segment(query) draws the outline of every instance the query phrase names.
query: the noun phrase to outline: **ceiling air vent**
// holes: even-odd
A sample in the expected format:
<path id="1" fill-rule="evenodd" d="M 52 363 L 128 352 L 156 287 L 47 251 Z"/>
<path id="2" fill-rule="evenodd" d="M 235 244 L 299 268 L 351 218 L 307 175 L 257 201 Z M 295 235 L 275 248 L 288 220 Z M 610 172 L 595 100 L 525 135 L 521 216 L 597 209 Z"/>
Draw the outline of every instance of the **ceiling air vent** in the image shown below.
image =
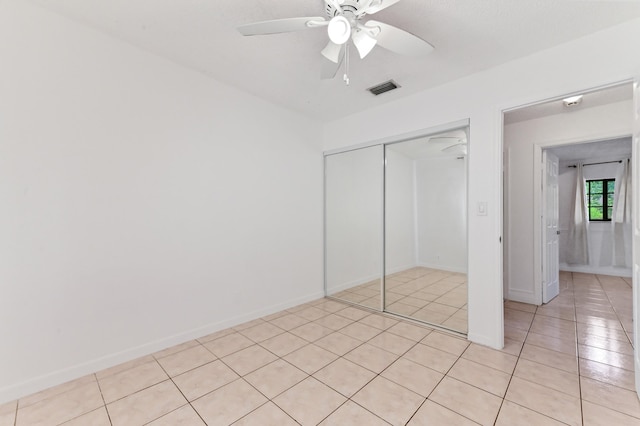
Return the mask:
<path id="1" fill-rule="evenodd" d="M 402 87 L 392 80 L 390 80 L 385 82 L 367 89 L 369 91 L 376 96 L 389 91 Z"/>

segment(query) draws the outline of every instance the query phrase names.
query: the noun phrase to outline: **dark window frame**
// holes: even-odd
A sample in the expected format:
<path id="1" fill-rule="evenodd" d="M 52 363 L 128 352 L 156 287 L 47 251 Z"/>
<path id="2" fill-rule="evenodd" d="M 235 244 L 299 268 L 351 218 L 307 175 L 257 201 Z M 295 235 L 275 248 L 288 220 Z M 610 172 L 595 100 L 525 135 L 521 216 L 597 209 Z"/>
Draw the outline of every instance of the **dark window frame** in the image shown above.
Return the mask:
<path id="1" fill-rule="evenodd" d="M 585 184 L 585 188 L 588 214 L 590 222 L 610 222 L 611 218 L 609 215 L 609 209 L 613 207 L 613 199 L 611 205 L 608 204 L 609 195 L 612 195 L 616 192 L 608 192 L 608 183 L 613 181 L 615 189 L 615 178 L 605 178 L 603 179 L 594 179 L 586 180 Z M 591 195 L 602 195 L 602 205 L 591 205 Z M 602 209 L 602 218 L 592 218 L 591 211 L 592 207 Z M 594 182 L 598 182 L 602 184 L 602 192 L 598 192 L 592 193 L 591 189 Z"/>

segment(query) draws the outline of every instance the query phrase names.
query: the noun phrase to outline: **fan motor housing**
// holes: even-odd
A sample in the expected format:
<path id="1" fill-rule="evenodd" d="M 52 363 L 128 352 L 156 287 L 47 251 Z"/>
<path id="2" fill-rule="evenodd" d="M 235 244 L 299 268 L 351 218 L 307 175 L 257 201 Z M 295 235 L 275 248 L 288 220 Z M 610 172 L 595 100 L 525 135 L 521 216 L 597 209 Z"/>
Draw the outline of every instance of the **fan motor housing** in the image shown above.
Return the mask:
<path id="1" fill-rule="evenodd" d="M 358 0 L 345 0 L 341 5 L 342 9 L 344 13 L 350 13 L 356 15 L 359 10 L 360 6 Z M 339 12 L 332 4 L 326 3 L 326 11 L 327 15 L 331 18 L 340 14 Z"/>

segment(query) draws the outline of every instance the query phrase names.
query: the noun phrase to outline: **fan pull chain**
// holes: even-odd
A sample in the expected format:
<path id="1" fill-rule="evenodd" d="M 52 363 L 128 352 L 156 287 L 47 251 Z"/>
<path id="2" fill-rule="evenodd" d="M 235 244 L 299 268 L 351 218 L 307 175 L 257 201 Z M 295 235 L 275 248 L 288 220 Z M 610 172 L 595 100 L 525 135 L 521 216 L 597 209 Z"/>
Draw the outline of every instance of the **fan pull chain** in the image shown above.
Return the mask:
<path id="1" fill-rule="evenodd" d="M 345 72 L 343 76 L 343 80 L 347 86 L 349 85 L 350 81 L 349 76 L 348 78 L 349 66 L 349 46 L 348 42 L 345 46 Z"/>

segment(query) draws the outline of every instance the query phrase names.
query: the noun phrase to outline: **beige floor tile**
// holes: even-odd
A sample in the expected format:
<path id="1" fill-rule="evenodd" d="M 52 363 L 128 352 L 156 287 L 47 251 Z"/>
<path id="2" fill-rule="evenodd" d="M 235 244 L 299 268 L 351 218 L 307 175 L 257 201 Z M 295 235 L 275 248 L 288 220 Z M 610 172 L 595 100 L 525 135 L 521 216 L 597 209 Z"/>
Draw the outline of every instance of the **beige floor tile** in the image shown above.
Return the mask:
<path id="1" fill-rule="evenodd" d="M 336 314 L 354 321 L 357 321 L 361 319 L 370 315 L 371 313 L 368 311 L 354 307 L 348 307 L 344 309 L 337 312 Z"/>
<path id="2" fill-rule="evenodd" d="M 412 314 L 412 318 L 428 323 L 435 324 L 440 324 L 448 319 L 450 315 L 434 312 L 430 310 L 424 308 L 419 310 Z"/>
<path id="3" fill-rule="evenodd" d="M 278 356 L 282 357 L 308 344 L 306 340 L 287 332 L 281 334 L 266 340 L 260 343 L 261 346 Z"/>
<path id="4" fill-rule="evenodd" d="M 504 307 L 509 309 L 522 311 L 535 314 L 537 309 L 537 306 L 535 305 L 512 301 L 511 301 L 506 300 L 504 304 Z"/>
<path id="5" fill-rule="evenodd" d="M 248 321 L 233 327 L 235 331 L 239 331 L 243 330 L 265 323 L 265 322 L 262 318 L 258 318 L 250 321 Z"/>
<path id="6" fill-rule="evenodd" d="M 287 331 L 300 326 L 310 321 L 295 314 L 288 314 L 286 315 L 270 321 L 270 323 L 280 328 Z M 316 309 L 317 311 L 322 312 L 321 310 Z"/>
<path id="7" fill-rule="evenodd" d="M 510 327 L 518 328 L 524 330 L 529 330 L 530 327 L 534 318 L 534 313 L 525 312 L 520 310 L 516 310 L 505 308 L 504 313 L 505 322 L 509 323 Z"/>
<path id="8" fill-rule="evenodd" d="M 468 333 L 468 322 L 466 319 L 462 319 L 456 318 L 456 314 L 442 322 L 442 326 L 447 329 L 464 333 Z"/>
<path id="9" fill-rule="evenodd" d="M 462 355 L 462 357 L 475 362 L 504 372 L 510 374 L 512 373 L 516 365 L 517 357 L 506 353 L 483 346 L 475 344 L 471 344 Z"/>
<path id="10" fill-rule="evenodd" d="M 111 426 L 111 422 L 108 415 L 105 407 L 104 406 L 97 409 L 86 414 L 82 415 L 62 424 L 64 426 Z M 13 425 L 13 422 L 10 424 Z"/>
<path id="11" fill-rule="evenodd" d="M 423 339 L 421 343 L 431 347 L 445 351 L 457 356 L 461 355 L 469 345 L 469 341 L 452 336 L 450 336 L 438 331 L 434 331 Z"/>
<path id="12" fill-rule="evenodd" d="M 636 425 L 636 426 L 640 425 L 640 419 L 633 417 L 624 414 L 606 407 L 592 403 L 584 400 L 582 405 L 583 411 L 584 426 L 601 426 L 622 425 L 631 426 Z"/>
<path id="13" fill-rule="evenodd" d="M 429 328 L 412 324 L 403 321 L 389 328 L 387 331 L 406 338 L 416 341 L 420 341 L 432 332 L 433 330 Z"/>
<path id="14" fill-rule="evenodd" d="M 182 351 L 200 345 L 200 343 L 196 340 L 191 340 L 181 344 L 169 347 L 161 351 L 154 353 L 153 356 L 157 359 L 159 359 Z"/>
<path id="15" fill-rule="evenodd" d="M 403 358 L 400 358 L 381 373 L 382 376 L 426 398 L 443 378 L 443 374 L 431 369 Z"/>
<path id="16" fill-rule="evenodd" d="M 313 375 L 317 379 L 345 396 L 349 398 L 375 377 L 375 373 L 348 360 L 343 358 L 339 358 L 320 370 Z"/>
<path id="17" fill-rule="evenodd" d="M 435 426 L 439 425 L 456 426 L 475 426 L 479 424 L 467 418 L 432 401 L 427 400 L 410 420 L 407 426 Z"/>
<path id="18" fill-rule="evenodd" d="M 203 344 L 210 341 L 235 333 L 235 330 L 232 328 L 228 328 L 226 329 L 220 330 L 209 334 L 204 336 L 197 339 L 197 341 Z"/>
<path id="19" fill-rule="evenodd" d="M 394 354 L 366 343 L 365 343 L 343 356 L 347 359 L 363 367 L 376 373 L 379 373 L 396 360 L 398 356 Z"/>
<path id="20" fill-rule="evenodd" d="M 356 425 L 379 426 L 388 426 L 389 424 L 369 411 L 360 406 L 352 401 L 348 401 L 340 407 L 322 422 L 319 426 L 337 426 Z"/>
<path id="21" fill-rule="evenodd" d="M 582 399 L 596 404 L 605 406 L 633 417 L 640 418 L 640 402 L 636 393 L 628 390 L 587 378 L 582 378 L 581 383 Z"/>
<path id="22" fill-rule="evenodd" d="M 254 342 L 259 343 L 263 341 L 283 333 L 285 331 L 281 328 L 276 326 L 271 323 L 262 321 L 264 322 L 254 326 L 240 331 L 241 334 L 250 339 Z M 306 322 L 306 320 L 301 320 L 302 323 Z"/>
<path id="23" fill-rule="evenodd" d="M 267 402 L 266 398 L 245 381 L 242 379 L 238 379 L 208 394 L 192 403 L 193 407 L 208 425 L 227 425 L 233 423 Z"/>
<path id="24" fill-rule="evenodd" d="M 526 338 L 528 333 L 527 330 L 524 330 L 512 327 L 506 322 L 505 321 L 504 328 L 505 338 L 509 338 L 520 342 L 524 342 Z"/>
<path id="25" fill-rule="evenodd" d="M 495 426 L 529 426 L 533 425 L 538 426 L 563 426 L 565 424 L 536 412 L 509 401 L 505 400 L 502 405 Z"/>
<path id="26" fill-rule="evenodd" d="M 559 328 L 537 324 L 534 322 L 529 330 L 531 332 L 532 332 L 560 339 L 565 340 L 575 341 L 577 339 L 575 330 L 566 330 Z"/>
<path id="27" fill-rule="evenodd" d="M 578 366 L 577 357 L 547 349 L 525 343 L 521 355 L 522 358 L 559 369 L 566 371 L 573 374 L 578 374 Z"/>
<path id="28" fill-rule="evenodd" d="M 81 386 L 96 382 L 95 375 L 91 374 L 72 381 L 67 382 L 24 397 L 20 399 L 19 404 L 21 408 L 23 408 L 51 397 L 60 395 Z M 148 358 L 148 360 L 153 360 L 152 358 Z"/>
<path id="29" fill-rule="evenodd" d="M 386 299 L 387 303 L 394 303 L 395 305 L 395 302 L 404 304 L 405 305 L 409 305 L 415 307 L 417 311 L 417 309 L 422 308 L 428 304 L 428 301 L 425 300 L 420 298 L 414 297 L 412 294 L 411 296 L 407 296 L 397 300 L 393 302 Z"/>
<path id="30" fill-rule="evenodd" d="M 107 405 L 107 409 L 113 426 L 121 426 L 141 425 L 156 419 L 188 403 L 178 389 L 170 380 L 167 380 Z"/>
<path id="31" fill-rule="evenodd" d="M 313 307 L 309 307 L 305 309 L 297 312 L 295 314 L 309 321 L 315 321 L 328 315 L 330 315 L 326 311 Z"/>
<path id="32" fill-rule="evenodd" d="M 613 339 L 609 339 L 597 336 L 586 335 L 580 340 L 580 344 L 603 349 L 611 351 L 625 354 L 629 355 L 633 355 L 633 346 L 628 342 L 624 342 L 617 340 Z"/>
<path id="33" fill-rule="evenodd" d="M 369 339 L 368 344 L 375 346 L 400 356 L 416 344 L 416 342 L 412 340 L 404 338 L 395 334 L 387 332 L 383 332 L 370 340 Z"/>
<path id="34" fill-rule="evenodd" d="M 461 357 L 449 371 L 447 375 L 461 381 L 503 398 L 505 394 L 511 378 L 511 375 L 499 370 L 479 364 Z"/>
<path id="35" fill-rule="evenodd" d="M 425 398 L 401 386 L 382 377 L 378 376 L 352 397 L 353 401 L 385 420 L 394 425 L 405 424 L 410 419 L 420 406 L 424 402 Z"/>
<path id="36" fill-rule="evenodd" d="M 316 341 L 315 345 L 341 356 L 352 350 L 363 343 L 359 340 L 339 332 L 335 332 L 324 337 Z"/>
<path id="37" fill-rule="evenodd" d="M 634 373 L 628 370 L 622 369 L 605 364 L 587 360 L 580 360 L 580 372 L 581 376 L 589 378 L 629 390 L 635 391 L 635 382 Z"/>
<path id="38" fill-rule="evenodd" d="M 580 399 L 558 391 L 525 380 L 518 377 L 513 377 L 512 379 L 505 399 L 552 418 L 570 425 L 577 426 L 581 424 L 581 416 Z"/>
<path id="39" fill-rule="evenodd" d="M 417 306 L 399 302 L 392 302 L 394 303 L 387 302 L 390 303 L 386 307 L 386 311 L 396 314 L 411 317 L 414 312 L 418 311 L 422 307 L 415 307 Z"/>
<path id="40" fill-rule="evenodd" d="M 577 345 L 575 340 L 564 340 L 532 332 L 529 332 L 526 339 L 526 343 L 552 350 L 573 356 L 577 356 Z"/>
<path id="41" fill-rule="evenodd" d="M 236 352 L 221 359 L 223 362 L 241 376 L 243 376 L 276 360 L 278 357 L 273 354 L 262 347 L 258 345 L 254 345 Z"/>
<path id="42" fill-rule="evenodd" d="M 297 422 L 278 407 L 271 402 L 267 402 L 267 403 L 253 411 L 233 424 L 235 426 L 298 426 Z"/>
<path id="43" fill-rule="evenodd" d="M 391 327 L 399 323 L 399 321 L 384 315 L 378 314 L 372 314 L 360 320 L 359 322 L 381 330 L 386 330 Z"/>
<path id="44" fill-rule="evenodd" d="M 634 366 L 633 355 L 624 354 L 590 346 L 582 345 L 578 345 L 578 352 L 580 358 L 598 362 L 620 368 L 626 369 L 632 371 L 634 370 Z"/>
<path id="45" fill-rule="evenodd" d="M 155 420 L 148 424 L 150 426 L 177 426 L 181 425 L 188 426 L 206 426 L 200 417 L 190 405 L 185 405 Z"/>
<path id="46" fill-rule="evenodd" d="M 346 401 L 346 398 L 312 377 L 310 377 L 278 396 L 273 401 L 276 405 L 282 409 L 302 425 L 316 425 L 330 414 Z"/>
<path id="47" fill-rule="evenodd" d="M 143 389 L 166 380 L 169 377 L 155 360 L 154 361 L 111 375 L 99 380 L 100 386 L 104 399 L 107 404 Z"/>
<path id="48" fill-rule="evenodd" d="M 594 336 L 610 339 L 620 340 L 622 342 L 629 342 L 626 334 L 623 330 L 612 329 L 590 325 L 586 325 L 578 323 L 577 327 L 578 333 L 577 332 L 578 338 L 580 343 L 582 343 L 590 338 Z"/>
<path id="49" fill-rule="evenodd" d="M 217 360 L 173 378 L 174 382 L 189 401 L 192 401 L 233 381 L 239 378 L 237 374 L 227 366 L 221 360 Z"/>
<path id="50" fill-rule="evenodd" d="M 520 355 L 524 343 L 512 339 L 506 338 L 504 340 L 504 346 L 502 350 L 501 351 L 511 355 L 518 356 Z"/>
<path id="51" fill-rule="evenodd" d="M 216 358 L 211 352 L 199 344 L 198 345 L 162 358 L 158 359 L 158 362 L 171 378 L 175 376 L 215 360 Z"/>
<path id="52" fill-rule="evenodd" d="M 0 426 L 14 426 L 16 416 L 17 406 L 17 401 L 12 401 L 4 404 L 0 404 Z"/>
<path id="53" fill-rule="evenodd" d="M 447 352 L 419 343 L 402 356 L 409 360 L 435 370 L 443 374 L 447 372 L 451 367 L 457 361 L 458 357 Z"/>
<path id="54" fill-rule="evenodd" d="M 309 342 L 314 342 L 319 339 L 333 332 L 333 330 L 315 323 L 316 322 L 311 322 L 291 330 L 289 332 Z"/>
<path id="55" fill-rule="evenodd" d="M 339 330 L 354 322 L 354 321 L 344 317 L 339 316 L 335 314 L 330 314 L 326 316 L 314 321 L 317 324 L 335 331 Z"/>
<path id="56" fill-rule="evenodd" d="M 268 398 L 271 399 L 305 379 L 308 375 L 302 371 L 282 359 L 279 359 L 245 376 L 245 380 L 248 382 Z"/>
<path id="57" fill-rule="evenodd" d="M 235 332 L 233 333 L 205 343 L 204 346 L 215 355 L 220 358 L 238 351 L 254 344 L 254 342 L 240 333 Z"/>
<path id="58" fill-rule="evenodd" d="M 364 324 L 360 322 L 355 322 L 341 329 L 339 332 L 362 341 L 365 342 L 369 340 L 382 332 L 379 328 L 376 328 L 369 325 Z"/>
<path id="59" fill-rule="evenodd" d="M 430 400 L 458 413 L 463 416 L 483 425 L 492 425 L 496 418 L 502 402 L 501 398 L 470 385 L 450 377 L 445 377 L 436 388 L 429 397 Z"/>
<path id="60" fill-rule="evenodd" d="M 287 361 L 308 374 L 312 374 L 324 367 L 339 357 L 335 354 L 319 347 L 313 344 L 310 344 L 293 352 L 283 358 Z"/>
<path id="61" fill-rule="evenodd" d="M 565 393 L 580 399 L 580 386 L 578 374 L 568 372 L 551 367 L 525 359 L 519 359 L 514 375 L 531 382 Z"/>
<path id="62" fill-rule="evenodd" d="M 348 305 L 332 300 L 329 299 L 325 299 L 320 303 L 314 306 L 330 313 L 335 313 L 347 307 L 348 307 Z"/>

